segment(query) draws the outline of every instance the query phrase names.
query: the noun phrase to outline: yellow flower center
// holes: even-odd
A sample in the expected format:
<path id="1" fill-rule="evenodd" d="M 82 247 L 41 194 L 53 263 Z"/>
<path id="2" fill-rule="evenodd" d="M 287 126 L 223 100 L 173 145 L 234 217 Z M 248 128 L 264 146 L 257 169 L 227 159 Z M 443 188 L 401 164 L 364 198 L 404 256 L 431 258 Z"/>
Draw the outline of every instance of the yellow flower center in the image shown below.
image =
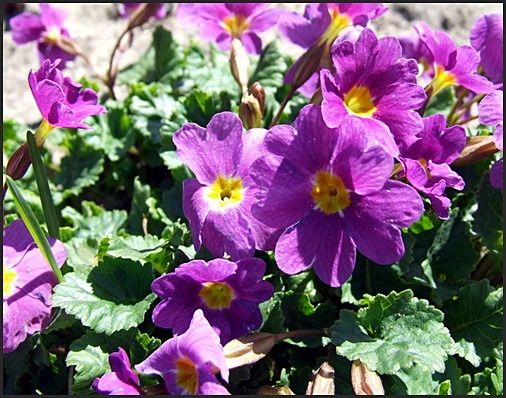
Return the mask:
<path id="1" fill-rule="evenodd" d="M 446 87 L 453 86 L 457 85 L 456 76 L 450 72 L 446 71 L 442 65 L 436 65 L 435 71 L 435 75 L 431 83 L 433 90 L 431 97 L 432 98 L 438 93 Z"/>
<path id="2" fill-rule="evenodd" d="M 196 368 L 194 363 L 187 357 L 183 356 L 175 361 L 176 369 L 176 384 L 180 387 L 184 389 L 190 395 L 195 395 L 197 391 L 198 383 L 198 376 Z"/>
<path id="3" fill-rule="evenodd" d="M 350 205 L 350 196 L 348 191 L 344 185 L 343 180 L 339 177 L 327 172 L 322 171 L 318 171 L 315 177 L 314 183 L 314 187 L 311 193 L 316 205 L 327 215 L 342 211 L 342 210 Z"/>
<path id="4" fill-rule="evenodd" d="M 249 22 L 243 15 L 239 14 L 234 14 L 224 18 L 223 23 L 223 27 L 230 33 L 233 38 L 241 39 L 242 34 L 249 26 Z"/>
<path id="5" fill-rule="evenodd" d="M 199 294 L 206 304 L 208 308 L 213 309 L 218 309 L 229 308 L 231 302 L 234 298 L 234 292 L 233 288 L 228 285 L 224 283 L 216 282 L 205 282 Z"/>
<path id="6" fill-rule="evenodd" d="M 358 116 L 363 117 L 369 117 L 378 109 L 376 108 L 369 90 L 367 87 L 353 86 L 351 90 L 344 96 L 344 102 L 348 110 L 352 113 Z"/>
<path id="7" fill-rule="evenodd" d="M 216 207 L 217 210 L 236 205 L 242 201 L 244 191 L 242 188 L 242 179 L 238 178 L 227 178 L 219 174 L 214 183 L 209 188 L 207 196 Z"/>
<path id="8" fill-rule="evenodd" d="M 60 31 L 57 29 L 49 29 L 51 30 L 46 31 L 44 35 L 44 40 L 47 44 L 51 44 L 54 45 L 58 43 L 61 34 Z"/>
<path id="9" fill-rule="evenodd" d="M 350 18 L 345 14 L 339 13 L 338 7 L 334 7 L 328 10 L 331 17 L 331 22 L 330 24 L 322 35 L 320 41 L 325 41 L 331 44 L 343 29 L 353 24 Z"/>
<path id="10" fill-rule="evenodd" d="M 4 263 L 3 268 L 3 296 L 4 298 L 9 296 L 14 293 L 15 281 L 18 275 L 16 271 L 8 269 Z"/>

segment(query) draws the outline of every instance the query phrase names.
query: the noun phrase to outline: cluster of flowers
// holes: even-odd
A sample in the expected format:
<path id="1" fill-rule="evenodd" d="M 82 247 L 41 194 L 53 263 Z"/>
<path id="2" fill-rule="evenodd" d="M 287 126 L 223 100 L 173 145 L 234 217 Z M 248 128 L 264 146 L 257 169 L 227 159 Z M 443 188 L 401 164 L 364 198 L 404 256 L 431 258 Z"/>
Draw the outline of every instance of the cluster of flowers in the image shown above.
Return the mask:
<path id="1" fill-rule="evenodd" d="M 211 261 L 193 260 L 154 280 L 151 287 L 161 300 L 152 312 L 154 325 L 172 329 L 174 336 L 134 369 L 141 373 L 163 375 L 167 391 L 172 394 L 229 394 L 216 376 L 229 380 L 223 349 L 224 344 L 259 328 L 263 321 L 258 305 L 273 296 L 273 285 L 263 280 L 266 264 L 254 256 L 255 250 L 273 251 L 279 270 L 291 275 L 311 267 L 323 282 L 333 287 L 341 286 L 353 274 L 357 251 L 378 264 L 392 265 L 405 254 L 401 231 L 419 219 L 424 209 L 423 193 L 440 219 L 448 219 L 451 201 L 445 194 L 446 188 L 464 189 L 464 180 L 450 167 L 466 146 L 466 130 L 441 114 L 423 117 L 423 110 L 434 96 L 447 86 L 459 86 L 468 90 L 470 96 L 483 95 L 478 107 L 480 123 L 495 127 L 494 142 L 502 152 L 502 63 L 496 59 L 499 52 L 502 58 L 502 16 L 493 14 L 478 18 L 471 32 L 471 46 L 456 46 L 447 34 L 420 23 L 415 39 L 378 38 L 367 24 L 388 10 L 379 3 L 308 4 L 303 16 L 259 3 L 179 4 L 177 17 L 200 24 L 202 36 L 228 50 L 233 39 L 239 39 L 249 53 L 258 54 L 263 46 L 258 34 L 277 23 L 281 36 L 308 51 L 288 71 L 285 82 L 313 100 L 301 110 L 293 125 L 275 125 L 268 129 L 253 128 L 246 131 L 240 118 L 230 111 L 214 115 L 206 127 L 188 122 L 173 135 L 178 156 L 196 176 L 183 182 L 183 211 L 189 222 L 196 251 L 204 246 L 217 258 Z M 47 15 L 39 20 L 21 14 L 11 27 L 18 44 L 38 39 L 42 68 L 29 74 L 29 84 L 44 121 L 34 135 L 40 146 L 55 127 L 90 128 L 82 122 L 86 117 L 107 112 L 91 89 L 83 89 L 60 72 L 67 58 L 59 50 L 50 54 L 64 61 L 51 59 L 47 46 L 55 29 L 65 36 L 60 17 L 47 5 L 40 5 Z M 26 336 L 47 326 L 51 305 L 51 288 L 57 283 L 20 219 L 4 228 L 4 300 L 3 353 L 13 352 Z M 110 356 L 111 372 L 95 380 L 92 387 L 101 394 L 145 394 L 123 348 Z M 495 163 L 490 171 L 491 183 L 502 190 L 502 160 Z M 55 239 L 49 239 L 60 267 L 66 259 L 64 246 Z M 427 83 L 425 90 L 420 84 L 423 78 Z"/>

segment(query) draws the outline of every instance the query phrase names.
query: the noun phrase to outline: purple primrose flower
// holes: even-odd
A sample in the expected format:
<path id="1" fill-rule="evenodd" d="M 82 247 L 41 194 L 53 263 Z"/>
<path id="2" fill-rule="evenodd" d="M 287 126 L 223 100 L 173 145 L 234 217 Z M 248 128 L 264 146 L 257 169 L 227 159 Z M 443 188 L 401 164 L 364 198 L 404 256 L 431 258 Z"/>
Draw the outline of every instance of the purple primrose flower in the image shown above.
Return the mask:
<path id="1" fill-rule="evenodd" d="M 345 118 L 337 128 L 329 128 L 325 123 L 318 105 L 308 105 L 302 109 L 294 123 L 294 128 L 284 125 L 276 126 L 267 133 L 264 146 L 272 154 L 261 157 L 253 163 L 251 174 L 260 189 L 257 195 L 259 203 L 253 207 L 253 215 L 272 227 L 287 228 L 277 242 L 274 253 L 279 268 L 285 273 L 294 274 L 313 266 L 315 272 L 323 282 L 333 287 L 341 286 L 351 275 L 355 265 L 357 249 L 366 257 L 379 264 L 391 264 L 399 260 L 405 253 L 401 230 L 419 219 L 424 208 L 420 195 L 404 182 L 389 180 L 393 165 L 393 158 L 379 146 L 368 144 L 366 127 L 356 118 Z"/>
<path id="2" fill-rule="evenodd" d="M 404 169 L 399 176 L 405 176 L 415 189 L 425 194 L 429 199 L 438 217 L 442 219 L 448 219 L 451 200 L 445 195 L 445 189 L 449 187 L 459 190 L 463 189 L 465 184 L 463 179 L 448 166 L 460 155 L 466 144 L 466 132 L 462 126 L 453 126 L 446 129 L 446 118 L 441 114 L 436 114 L 423 119 L 424 127 L 413 142 L 403 150 L 398 158 Z"/>
<path id="3" fill-rule="evenodd" d="M 402 57 L 408 59 L 413 58 L 418 62 L 420 71 L 417 77 L 418 84 L 425 86 L 433 80 L 435 72 L 434 67 L 434 62 L 432 54 L 428 49 L 426 45 L 422 42 L 417 34 L 407 36 L 397 37 L 402 48 Z"/>
<path id="4" fill-rule="evenodd" d="M 443 89 L 450 86 L 462 86 L 472 91 L 477 94 L 490 92 L 494 85 L 484 77 L 476 73 L 478 65 L 480 62 L 480 57 L 476 50 L 470 46 L 463 46 L 457 47 L 448 34 L 442 31 L 432 31 L 428 25 L 420 21 L 420 28 L 415 26 L 416 31 L 431 53 L 434 59 L 434 63 L 435 75 L 431 83 L 433 90 L 431 99 Z"/>
<path id="5" fill-rule="evenodd" d="M 179 266 L 173 273 L 163 275 L 152 282 L 152 289 L 162 300 L 155 308 L 153 312 L 153 322 L 158 326 L 166 328 L 172 328 L 175 334 L 180 334 L 188 329 L 189 324 L 196 309 L 201 309 L 213 328 L 220 337 L 222 346 L 233 339 L 244 335 L 259 328 L 263 320 L 258 304 L 271 298 L 273 294 L 273 286 L 269 283 L 262 280 L 266 266 L 263 260 L 256 258 L 241 259 L 236 263 L 223 259 L 214 259 L 207 263 L 202 260 L 194 260 Z"/>
<path id="6" fill-rule="evenodd" d="M 64 77 L 62 73 L 57 67 L 61 60 L 56 60 L 53 64 L 50 60 L 45 60 L 39 70 L 35 72 L 30 71 L 28 78 L 29 85 L 35 100 L 43 119 L 43 123 L 36 132 L 35 137 L 39 146 L 44 141 L 51 130 L 57 127 L 64 128 L 77 128 L 90 129 L 93 128 L 81 122 L 88 116 L 107 113 L 106 107 L 98 104 L 98 97 L 95 91 L 89 88 L 81 89 L 82 85 L 74 82 L 68 77 Z"/>
<path id="7" fill-rule="evenodd" d="M 92 388 L 101 395 L 145 395 L 139 384 L 139 376 L 132 371 L 130 361 L 126 352 L 121 346 L 118 351 L 109 355 L 109 363 L 112 370 L 101 377 L 94 380 L 92 384 Z"/>
<path id="8" fill-rule="evenodd" d="M 502 85 L 503 81 L 503 68 L 504 64 L 503 53 L 503 15 L 496 13 L 482 15 L 477 18 L 472 27 L 470 34 L 470 41 L 473 48 L 478 51 L 481 59 L 481 65 L 485 73 L 494 84 Z"/>
<path id="9" fill-rule="evenodd" d="M 329 127 L 336 127 L 347 117 L 351 116 L 359 120 L 370 135 L 371 142 L 378 142 L 392 157 L 398 154 L 398 145 L 405 139 L 417 134 L 422 128 L 421 116 L 416 111 L 426 102 L 426 95 L 422 87 L 416 84 L 418 66 L 416 60 L 401 58 L 402 49 L 397 39 L 391 36 L 378 39 L 372 30 L 364 28 L 355 44 L 345 41 L 338 45 L 332 55 L 334 66 L 338 72 L 334 76 L 329 69 L 323 69 L 320 73 L 323 101 L 321 105 L 323 118 Z"/>
<path id="10" fill-rule="evenodd" d="M 133 12 L 141 5 L 146 3 L 119 3 L 119 13 L 122 18 L 128 19 Z M 152 17 L 160 20 L 166 18 L 167 10 L 166 3 L 160 3 L 160 4 L 156 12 Z"/>
<path id="11" fill-rule="evenodd" d="M 251 54 L 260 54 L 262 47 L 262 43 L 258 33 L 262 32 L 276 25 L 280 10 L 272 8 L 268 9 L 270 3 L 179 3 L 177 10 L 177 18 L 183 23 L 188 22 L 200 25 L 200 34 L 203 40 L 216 42 L 219 48 L 225 51 L 229 50 L 232 39 L 235 38 L 241 40 L 244 45 L 247 52 Z"/>
<path id="12" fill-rule="evenodd" d="M 479 121 L 483 124 L 490 126 L 497 126 L 493 135 L 493 139 L 496 146 L 502 153 L 503 149 L 503 90 L 494 90 L 485 96 L 478 105 Z M 490 173 L 490 181 L 492 186 L 499 189 L 503 189 L 503 159 L 501 158 L 493 164 Z"/>
<path id="13" fill-rule="evenodd" d="M 260 250 L 272 250 L 281 231 L 266 226 L 251 215 L 251 207 L 255 201 L 254 193 L 258 190 L 249 175 L 249 168 L 253 161 L 262 154 L 262 141 L 266 133 L 266 129 L 253 129 L 243 134 L 243 126 L 239 117 L 229 111 L 215 114 L 205 129 L 194 123 L 187 123 L 174 134 L 173 141 L 177 149 L 177 156 L 194 172 L 196 178 L 183 181 L 183 211 L 189 222 L 195 248 L 198 251 L 203 243 L 215 257 L 222 257 L 226 251 L 234 261 L 253 256 L 256 248 Z"/>
<path id="14" fill-rule="evenodd" d="M 220 372 L 223 379 L 228 382 L 229 371 L 225 359 L 223 348 L 220 344 L 218 336 L 204 316 L 202 310 L 197 309 L 187 331 L 166 341 L 144 361 L 134 367 L 140 373 L 163 375 L 167 391 L 172 395 L 231 395 L 218 380 L 214 374 Z"/>
<path id="15" fill-rule="evenodd" d="M 36 41 L 41 65 L 47 58 L 53 62 L 57 59 L 61 59 L 61 63 L 57 67 L 62 70 L 68 61 L 74 60 L 76 56 L 67 52 L 57 45 L 61 36 L 70 38 L 69 33 L 64 23 L 67 17 L 66 11 L 46 3 L 41 3 L 40 8 L 41 12 L 40 15 L 24 12 L 12 18 L 9 22 L 12 30 L 12 35 L 13 41 L 17 44 L 24 44 L 29 42 Z"/>
<path id="16" fill-rule="evenodd" d="M 305 83 L 297 90 L 306 96 L 311 97 L 317 88 L 319 81 L 318 73 L 321 67 L 326 67 L 328 56 L 338 37 L 346 36 L 351 41 L 360 30 L 372 20 L 384 14 L 389 9 L 380 3 L 311 3 L 306 5 L 303 15 L 287 10 L 283 10 L 277 25 L 280 35 L 290 42 L 306 50 L 316 46 L 322 46 L 323 50 L 320 59 L 307 61 L 304 56 L 295 61 L 285 76 L 284 84 L 292 84 L 294 70 L 303 62 L 311 62 L 314 72 Z"/>
<path id="17" fill-rule="evenodd" d="M 17 219 L 4 228 L 3 233 L 3 353 L 7 354 L 15 350 L 26 338 L 28 334 L 32 334 L 45 328 L 49 324 L 52 301 L 52 289 L 57 283 L 57 279 L 50 267 L 31 236 L 22 219 Z M 64 245 L 55 238 L 47 238 L 57 264 L 61 267 L 66 258 L 66 251 Z"/>

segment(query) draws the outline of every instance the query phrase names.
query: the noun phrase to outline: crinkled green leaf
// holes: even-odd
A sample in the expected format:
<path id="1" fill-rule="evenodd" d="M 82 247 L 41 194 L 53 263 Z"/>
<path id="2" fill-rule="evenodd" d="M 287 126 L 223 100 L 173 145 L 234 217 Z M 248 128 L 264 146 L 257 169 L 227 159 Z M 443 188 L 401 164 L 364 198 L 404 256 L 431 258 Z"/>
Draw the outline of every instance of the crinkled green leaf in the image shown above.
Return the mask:
<path id="1" fill-rule="evenodd" d="M 124 158 L 130 148 L 134 144 L 135 138 L 131 120 L 127 114 L 124 103 L 117 101 L 109 100 L 106 104 L 108 113 L 104 115 L 91 116 L 89 124 L 94 128 L 86 131 L 86 142 L 91 145 L 97 150 L 103 150 L 107 157 L 114 162 Z"/>
<path id="2" fill-rule="evenodd" d="M 473 215 L 473 219 L 472 226 L 474 231 L 483 238 L 483 244 L 490 250 L 502 257 L 503 253 L 503 201 L 504 199 L 502 191 L 494 188 L 490 184 L 488 180 L 487 174 L 477 193 L 478 206 L 476 211 Z"/>
<path id="3" fill-rule="evenodd" d="M 107 372 L 111 371 L 108 360 L 111 353 L 118 352 L 119 347 L 125 349 L 130 360 L 132 367 L 143 360 L 153 351 L 160 346 L 161 343 L 159 339 L 151 338 L 145 334 L 141 334 L 137 328 L 133 328 L 126 330 L 117 332 L 111 335 L 101 334 L 89 331 L 80 338 L 72 342 L 69 352 L 66 359 L 67 366 L 76 366 L 72 391 L 76 394 L 88 394 L 91 390 L 91 384 L 96 377 L 100 377 Z"/>
<path id="4" fill-rule="evenodd" d="M 217 113 L 231 110 L 231 100 L 229 94 L 225 91 L 215 91 L 207 92 L 200 89 L 194 89 L 184 98 L 184 104 L 187 111 L 189 122 L 193 122 L 203 127 L 207 126 L 212 117 Z"/>
<path id="5" fill-rule="evenodd" d="M 278 87 L 282 86 L 285 73 L 287 69 L 287 64 L 277 42 L 271 42 L 263 49 L 255 69 L 249 80 L 249 86 L 258 81 L 263 87 Z"/>
<path id="6" fill-rule="evenodd" d="M 474 283 L 469 283 L 461 288 L 457 298 L 453 301 L 446 303 L 443 308 L 446 315 L 445 323 L 451 331 L 452 336 L 457 344 L 457 353 L 467 359 L 475 366 L 493 356 L 493 351 L 503 340 L 503 287 L 495 289 L 489 285 L 487 279 Z M 475 346 L 473 351 L 470 345 Z"/>
<path id="7" fill-rule="evenodd" d="M 263 317 L 263 324 L 259 330 L 263 332 L 276 333 L 281 333 L 287 330 L 284 325 L 285 319 L 281 305 L 281 301 L 284 294 L 280 292 L 276 292 L 271 299 L 268 300 L 259 304 L 260 309 Z"/>
<path id="8" fill-rule="evenodd" d="M 103 153 L 95 148 L 79 135 L 75 134 L 69 138 L 67 137 L 65 145 L 68 151 L 68 155 L 63 158 L 61 162 L 60 172 L 56 174 L 55 182 L 57 191 L 53 191 L 54 202 L 57 205 L 70 196 L 74 195 L 78 195 L 86 188 L 94 185 L 99 179 L 101 174 L 104 170 L 104 158 Z"/>
<path id="9" fill-rule="evenodd" d="M 183 63 L 184 59 L 181 46 L 174 40 L 171 32 L 158 25 L 153 33 L 153 41 L 151 46 L 140 56 L 138 61 L 124 69 L 117 75 L 121 82 L 128 84 L 132 82 L 142 81 L 147 83 L 156 82 L 160 82 L 174 86 L 181 77 L 183 73 Z"/>
<path id="10" fill-rule="evenodd" d="M 356 315 L 350 310 L 341 310 L 339 319 L 329 330 L 332 342 L 336 345 L 337 353 L 346 357 L 351 360 L 359 359 L 367 365 L 372 371 L 377 371 L 381 374 L 395 374 L 401 369 L 407 369 L 416 364 L 425 372 L 444 371 L 444 362 L 449 354 L 453 354 L 454 344 L 448 330 L 443 324 L 443 313 L 429 304 L 426 300 L 421 300 L 413 296 L 412 291 L 407 290 L 400 293 L 393 292 L 387 296 L 379 294 L 375 297 L 367 296 L 367 307 L 359 309 Z"/>
<path id="11" fill-rule="evenodd" d="M 432 379 L 433 372 L 424 370 L 415 362 L 413 365 L 407 368 L 400 368 L 395 374 L 404 384 L 406 387 L 406 394 L 411 395 L 416 395 L 420 396 L 427 395 L 433 395 L 438 386 L 437 382 Z"/>
<path id="12" fill-rule="evenodd" d="M 150 235 L 146 235 L 144 236 L 132 236 L 122 237 L 114 236 L 107 242 L 107 246 L 105 252 L 108 256 L 117 257 L 138 261 L 142 264 L 146 263 L 145 259 L 152 254 L 161 252 L 166 242 L 157 238 L 156 236 Z"/>
<path id="13" fill-rule="evenodd" d="M 496 395 L 503 396 L 503 366 L 498 366 L 493 368 L 486 367 L 483 372 L 477 373 L 474 376 L 471 389 L 471 395 Z"/>
<path id="14" fill-rule="evenodd" d="M 424 113 L 424 117 L 425 117 L 439 113 L 442 113 L 447 118 L 448 114 L 456 99 L 453 87 L 447 87 L 441 91 L 431 100 Z"/>
<path id="15" fill-rule="evenodd" d="M 152 272 L 150 267 L 144 267 L 137 262 L 131 260 L 106 256 L 100 261 L 96 267 L 89 268 L 86 273 L 79 273 L 73 272 L 65 274 L 63 282 L 54 288 L 53 305 L 62 308 L 68 313 L 73 315 L 85 325 L 100 333 L 111 334 L 119 330 L 126 330 L 143 322 L 145 314 L 156 297 L 151 291 L 150 285 L 153 280 Z"/>
<path id="16" fill-rule="evenodd" d="M 436 379 L 441 381 L 438 389 L 438 395 L 466 395 L 470 392 L 471 376 L 467 374 L 462 375 L 462 370 L 458 366 L 456 359 L 452 356 L 447 359 L 445 370 L 443 374 L 436 374 Z"/>

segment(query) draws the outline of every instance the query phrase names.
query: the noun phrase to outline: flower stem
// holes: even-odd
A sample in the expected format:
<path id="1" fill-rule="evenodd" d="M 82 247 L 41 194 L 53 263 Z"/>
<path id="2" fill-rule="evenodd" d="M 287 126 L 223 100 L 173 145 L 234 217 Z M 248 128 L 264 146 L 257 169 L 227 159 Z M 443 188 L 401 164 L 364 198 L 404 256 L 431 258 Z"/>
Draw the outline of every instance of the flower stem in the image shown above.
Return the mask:
<path id="1" fill-rule="evenodd" d="M 449 125 L 454 125 L 456 121 L 451 121 L 454 116 L 457 109 L 461 104 L 463 101 L 465 97 L 469 92 L 469 91 L 470 90 L 466 89 L 462 91 L 462 93 L 458 96 L 457 100 L 452 107 L 448 115 L 447 120 L 448 121 L 452 123 Z"/>
<path id="2" fill-rule="evenodd" d="M 296 90 L 295 86 L 292 86 L 286 97 L 284 99 L 277 114 L 276 115 L 268 128 L 272 128 L 275 124 L 276 125 L 280 118 L 282 114 L 284 109 L 286 106 L 288 102 L 293 96 L 294 95 Z"/>

